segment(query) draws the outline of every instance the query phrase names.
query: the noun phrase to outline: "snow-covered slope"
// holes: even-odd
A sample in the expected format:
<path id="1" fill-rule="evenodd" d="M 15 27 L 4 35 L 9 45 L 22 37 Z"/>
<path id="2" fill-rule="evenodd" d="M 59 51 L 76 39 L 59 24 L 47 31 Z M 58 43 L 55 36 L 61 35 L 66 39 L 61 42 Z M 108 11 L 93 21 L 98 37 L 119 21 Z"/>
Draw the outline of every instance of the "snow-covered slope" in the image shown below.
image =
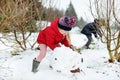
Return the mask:
<path id="1" fill-rule="evenodd" d="M 120 63 L 114 62 L 116 63 L 108 63 L 107 61 L 109 57 L 108 54 L 107 50 L 105 45 L 93 38 L 94 40 L 94 45 L 91 45 L 92 49 L 85 49 L 80 52 L 83 54 L 79 54 L 76 52 L 74 52 L 70 49 L 63 46 L 60 48 L 56 48 L 54 52 L 48 49 L 46 57 L 44 58 L 40 64 L 39 69 L 39 71 L 35 74 L 31 72 L 32 64 L 32 60 L 38 55 L 40 51 L 38 50 L 27 50 L 23 52 L 20 52 L 21 55 L 12 56 L 9 51 L 9 49 L 5 48 L 3 50 L 2 44 L 0 47 L 0 80 L 120 80 Z M 77 48 L 83 46 L 87 39 L 84 37 L 86 36 L 73 32 L 71 34 L 71 41 Z M 81 70 L 80 73 L 70 73 L 71 68 L 77 68 L 78 66 Z M 53 69 L 49 68 L 49 65 L 53 65 Z M 81 63 L 81 58 L 83 58 L 83 63 Z M 57 71 L 60 70 L 61 72 Z M 74 66 L 76 67 L 73 67 Z"/>

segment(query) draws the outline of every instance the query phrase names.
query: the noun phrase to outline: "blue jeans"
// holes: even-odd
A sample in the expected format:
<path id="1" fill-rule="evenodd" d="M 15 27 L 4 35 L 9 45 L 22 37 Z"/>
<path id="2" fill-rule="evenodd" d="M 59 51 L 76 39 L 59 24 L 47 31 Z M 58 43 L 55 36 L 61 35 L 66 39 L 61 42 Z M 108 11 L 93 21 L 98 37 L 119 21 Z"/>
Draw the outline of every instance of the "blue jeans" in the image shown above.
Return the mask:
<path id="1" fill-rule="evenodd" d="M 86 35 L 86 36 L 88 40 L 86 44 L 85 45 L 88 49 L 89 47 L 89 46 L 91 43 L 92 39 L 92 35 Z"/>

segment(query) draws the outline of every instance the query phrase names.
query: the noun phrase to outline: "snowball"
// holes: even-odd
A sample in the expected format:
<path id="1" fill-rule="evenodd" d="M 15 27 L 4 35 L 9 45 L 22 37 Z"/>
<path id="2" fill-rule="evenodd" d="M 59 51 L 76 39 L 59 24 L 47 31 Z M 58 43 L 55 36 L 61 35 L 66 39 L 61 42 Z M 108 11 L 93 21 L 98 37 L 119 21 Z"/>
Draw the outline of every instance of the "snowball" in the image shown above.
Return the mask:
<path id="1" fill-rule="evenodd" d="M 70 70 L 76 69 L 81 67 L 82 65 L 81 59 L 82 59 L 81 55 L 78 53 L 67 47 L 63 46 L 62 46 L 60 47 L 59 47 L 54 50 L 52 56 L 51 54 L 50 63 L 51 67 L 52 65 L 53 70 L 61 72 L 70 72 Z"/>

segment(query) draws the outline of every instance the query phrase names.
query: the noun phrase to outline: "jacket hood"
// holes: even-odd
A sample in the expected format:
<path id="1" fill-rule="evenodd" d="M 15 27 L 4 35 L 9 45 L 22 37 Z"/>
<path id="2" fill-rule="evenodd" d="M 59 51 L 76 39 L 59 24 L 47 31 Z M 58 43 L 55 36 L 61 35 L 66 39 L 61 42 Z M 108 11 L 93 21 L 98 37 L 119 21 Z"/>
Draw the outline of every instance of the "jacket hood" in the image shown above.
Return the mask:
<path id="1" fill-rule="evenodd" d="M 61 34 L 58 29 L 58 23 L 60 18 L 55 19 L 52 23 L 51 21 L 51 23 L 50 27 L 51 25 L 51 28 L 56 32 L 54 33 Z"/>

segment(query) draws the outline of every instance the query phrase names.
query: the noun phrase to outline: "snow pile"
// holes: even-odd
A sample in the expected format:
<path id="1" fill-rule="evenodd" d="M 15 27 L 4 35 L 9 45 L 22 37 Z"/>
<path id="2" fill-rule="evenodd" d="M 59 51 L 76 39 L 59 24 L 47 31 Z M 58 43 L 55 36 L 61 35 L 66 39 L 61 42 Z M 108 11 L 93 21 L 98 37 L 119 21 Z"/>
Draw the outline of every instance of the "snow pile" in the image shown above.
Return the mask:
<path id="1" fill-rule="evenodd" d="M 82 56 L 78 53 L 74 51 L 67 47 L 63 46 L 56 48 L 51 56 L 50 61 L 50 65 L 52 66 L 53 70 L 57 71 L 58 72 L 68 73 L 66 74 L 70 73 L 70 70 L 73 70 L 79 68 L 81 69 L 82 67 L 82 63 L 81 59 L 82 61 Z"/>

